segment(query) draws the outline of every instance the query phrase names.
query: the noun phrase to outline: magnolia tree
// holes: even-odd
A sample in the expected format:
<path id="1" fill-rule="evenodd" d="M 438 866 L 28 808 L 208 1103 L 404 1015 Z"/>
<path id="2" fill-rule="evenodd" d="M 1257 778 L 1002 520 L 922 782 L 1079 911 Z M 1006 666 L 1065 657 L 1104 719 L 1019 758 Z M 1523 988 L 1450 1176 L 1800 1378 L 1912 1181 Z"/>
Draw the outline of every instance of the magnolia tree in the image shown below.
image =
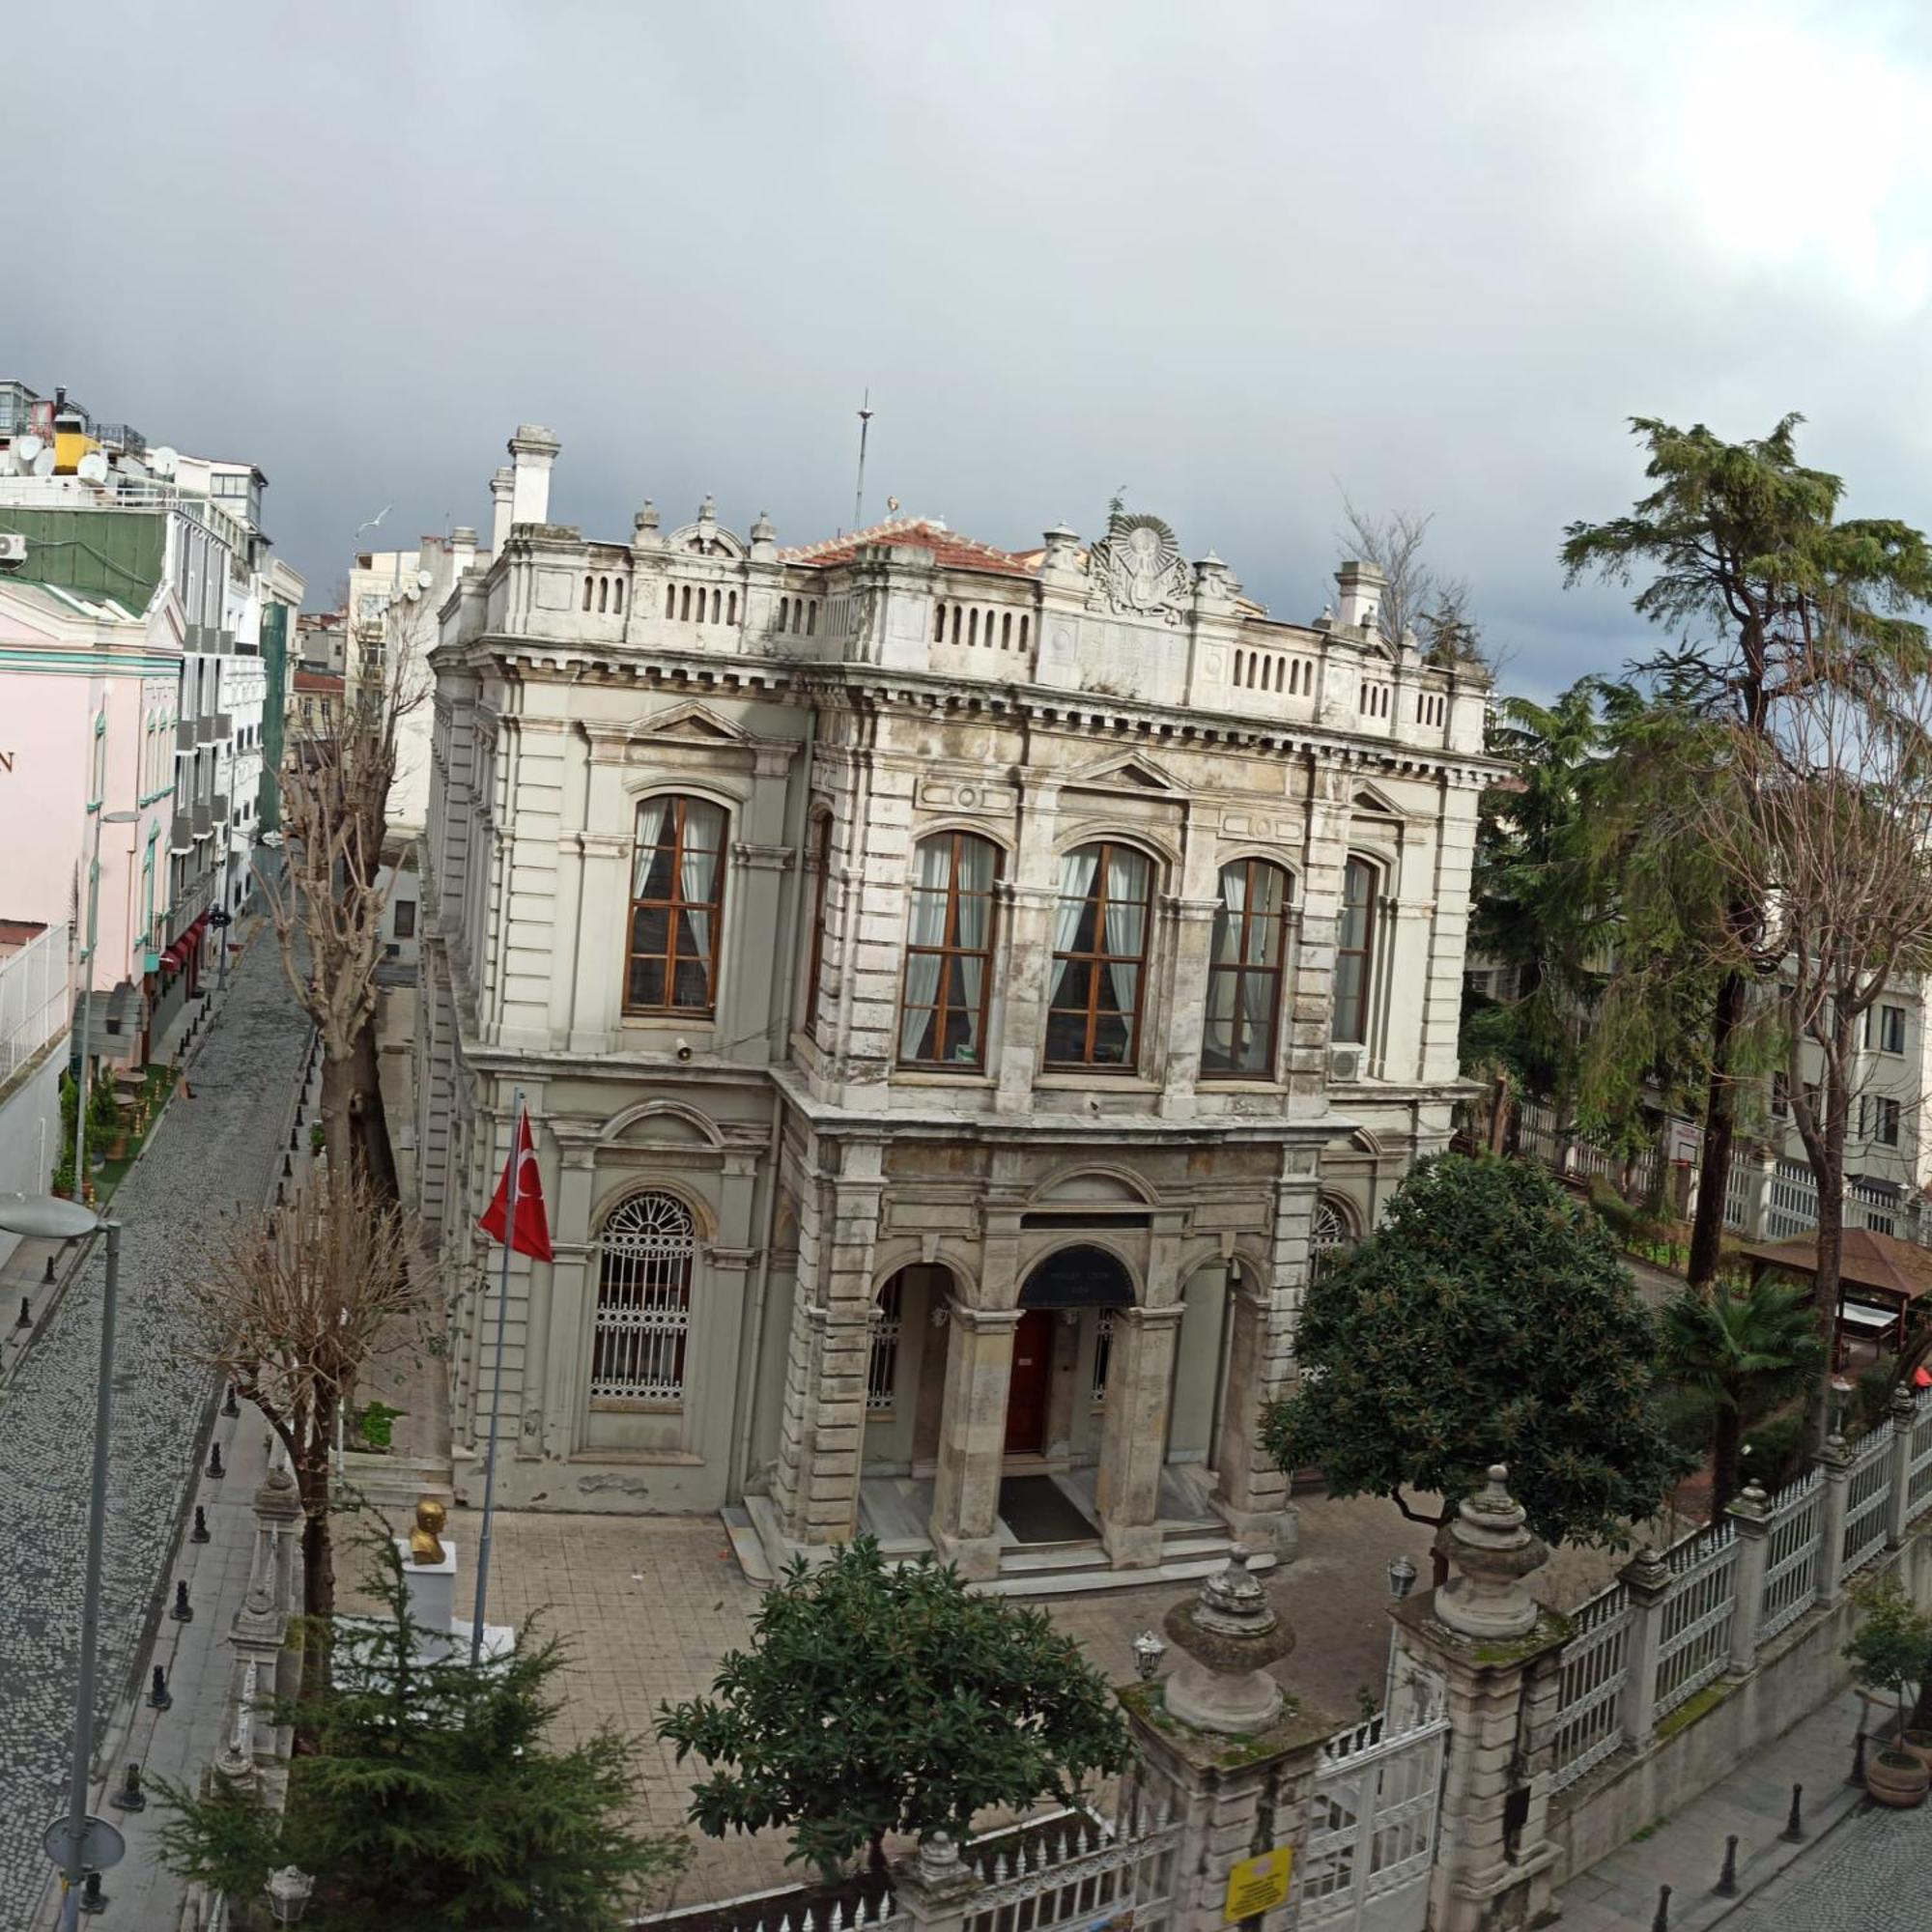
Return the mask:
<path id="1" fill-rule="evenodd" d="M 762 1601 L 751 1648 L 725 1656 L 710 1696 L 663 1707 L 659 1729 L 683 1758 L 696 1754 L 711 1768 L 694 1789 L 689 1815 L 710 1836 L 773 1828 L 792 1833 L 792 1857 L 831 1876 L 863 1849 L 881 1869 L 889 1834 L 969 1836 L 976 1814 L 994 1807 L 1022 1812 L 1043 1797 L 1072 1804 L 1087 1778 L 1123 1770 L 1131 1750 L 1124 1723 L 1103 1679 L 1042 1611 L 970 1592 L 955 1569 L 931 1563 L 889 1565 L 874 1539 L 862 1536 L 815 1571 L 796 1562 Z"/>
<path id="2" fill-rule="evenodd" d="M 1654 1399 L 1655 1325 L 1600 1218 L 1529 1162 L 1446 1154 L 1419 1164 L 1390 1203 L 1379 1228 L 1351 1253 L 1320 1269 L 1308 1290 L 1294 1345 L 1300 1386 L 1264 1414 L 1264 1443 L 1284 1472 L 1318 1465 L 1334 1495 L 1381 1494 L 1411 1520 L 1441 1526 L 1500 1460 L 1535 1531 L 1548 1540 L 1622 1545 L 1693 1463 L 1669 1442 Z M 1435 1580 L 1447 1574 L 1438 1549 Z"/>

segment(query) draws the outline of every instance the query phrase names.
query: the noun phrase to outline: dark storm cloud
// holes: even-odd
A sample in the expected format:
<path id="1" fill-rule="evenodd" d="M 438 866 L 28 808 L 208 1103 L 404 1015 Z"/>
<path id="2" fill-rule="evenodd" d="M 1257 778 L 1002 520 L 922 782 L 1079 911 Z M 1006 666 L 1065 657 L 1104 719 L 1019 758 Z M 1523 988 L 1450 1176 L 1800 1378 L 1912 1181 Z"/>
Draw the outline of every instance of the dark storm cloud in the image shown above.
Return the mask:
<path id="1" fill-rule="evenodd" d="M 193 450 L 254 457 L 270 475 L 270 531 L 322 598 L 344 570 L 357 525 L 393 500 L 384 536 L 488 521 L 484 480 L 518 419 L 543 420 L 563 438 L 553 514 L 615 538 L 647 494 L 677 518 L 708 491 L 740 528 L 765 507 L 792 542 L 850 521 L 856 404 L 872 389 L 871 512 L 889 496 L 996 542 L 1023 545 L 1059 518 L 1091 534 L 1114 490 L 1172 520 L 1191 554 L 1214 549 L 1283 615 L 1314 615 L 1334 561 L 1338 479 L 1363 503 L 1436 510 L 1435 560 L 1467 576 L 1520 685 L 1545 691 L 1639 647 L 1616 592 L 1563 592 L 1552 557 L 1565 520 L 1616 512 L 1640 487 L 1623 418 L 1652 412 L 1756 434 L 1790 407 L 1807 413 L 1806 455 L 1850 476 L 1856 504 L 1929 523 L 1932 44 L 1911 7 L 1401 5 L 813 6 L 81 6 L 11 16 L 46 86 L 14 86 L 4 115 L 11 224 L 0 368 Z"/>

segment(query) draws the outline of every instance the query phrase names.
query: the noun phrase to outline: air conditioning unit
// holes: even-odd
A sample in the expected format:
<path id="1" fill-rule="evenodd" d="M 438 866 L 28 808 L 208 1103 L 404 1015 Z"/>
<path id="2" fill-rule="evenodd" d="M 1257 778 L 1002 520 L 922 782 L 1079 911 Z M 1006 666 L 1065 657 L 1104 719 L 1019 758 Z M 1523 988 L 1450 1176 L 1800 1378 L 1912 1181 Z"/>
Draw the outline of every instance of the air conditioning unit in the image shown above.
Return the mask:
<path id="1" fill-rule="evenodd" d="M 1330 1046 L 1329 1079 L 1339 1083 L 1352 1083 L 1362 1079 L 1365 1048 L 1358 1044 Z"/>
<path id="2" fill-rule="evenodd" d="M 25 562 L 27 555 L 27 540 L 25 534 L 14 532 L 0 532 L 0 564 L 19 564 Z"/>

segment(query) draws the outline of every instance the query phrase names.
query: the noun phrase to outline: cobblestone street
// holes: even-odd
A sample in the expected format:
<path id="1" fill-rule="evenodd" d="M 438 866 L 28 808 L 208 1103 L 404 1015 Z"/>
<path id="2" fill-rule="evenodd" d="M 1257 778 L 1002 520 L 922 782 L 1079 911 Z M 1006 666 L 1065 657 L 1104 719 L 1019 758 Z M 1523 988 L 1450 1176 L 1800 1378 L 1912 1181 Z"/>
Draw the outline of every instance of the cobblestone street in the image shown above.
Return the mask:
<path id="1" fill-rule="evenodd" d="M 100 1667 L 102 1723 L 124 1696 L 147 1624 L 172 1590 L 162 1568 L 176 1533 L 214 1385 L 180 1356 L 180 1279 L 192 1238 L 216 1211 L 262 1199 L 279 1168 L 283 1103 L 292 1096 L 309 1029 L 285 981 L 271 936 L 262 935 L 242 957 L 223 1011 L 190 1071 L 193 1097 L 176 1096 L 112 1205 L 124 1236 Z M 64 1805 L 86 1527 L 89 1455 L 103 1259 L 98 1252 L 75 1280 L 0 1402 L 0 1932 L 41 1923 L 36 1906 L 50 1873 L 41 1834 Z"/>
<path id="2" fill-rule="evenodd" d="M 1932 1805 L 1903 1812 L 1875 1807 L 1862 1809 L 1847 1820 L 1806 1859 L 1802 1859 L 1756 1899 L 1734 1920 L 1732 1932 L 1919 1932 L 1932 1915 Z"/>

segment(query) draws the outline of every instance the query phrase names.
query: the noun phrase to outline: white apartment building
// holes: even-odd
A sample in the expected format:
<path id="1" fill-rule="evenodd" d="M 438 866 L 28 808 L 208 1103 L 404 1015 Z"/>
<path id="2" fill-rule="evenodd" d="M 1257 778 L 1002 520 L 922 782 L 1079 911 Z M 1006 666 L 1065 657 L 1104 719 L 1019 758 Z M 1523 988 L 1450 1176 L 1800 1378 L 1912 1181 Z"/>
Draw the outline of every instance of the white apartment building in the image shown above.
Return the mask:
<path id="1" fill-rule="evenodd" d="M 628 542 L 593 541 L 549 519 L 555 438 L 529 425 L 512 437 L 494 558 L 462 573 L 440 613 L 431 795 L 423 852 L 417 1174 L 452 1293 L 451 1389 L 459 1444 L 473 1452 L 490 1407 L 495 1255 L 473 1227 L 503 1165 L 517 1093 L 532 1114 L 555 1259 L 513 1264 L 498 1493 L 520 1506 L 639 1511 L 717 1510 L 771 1560 L 876 1529 L 891 1551 L 934 1548 L 1003 1588 L 1107 1582 L 1210 1562 L 1237 1536 L 1268 1562 L 1295 1542 L 1286 1482 L 1257 1446 L 1262 1408 L 1284 1388 L 1311 1254 L 1365 1231 L 1410 1163 L 1449 1139 L 1476 800 L 1498 767 L 1482 752 L 1486 678 L 1377 641 L 1375 570 L 1343 565 L 1332 616 L 1289 623 L 1263 611 L 1211 553 L 1190 561 L 1157 517 L 1118 515 L 1092 543 L 1062 526 L 1014 553 L 913 518 L 787 551 L 762 514 L 741 533 L 706 503 L 673 529 L 646 503 Z"/>

